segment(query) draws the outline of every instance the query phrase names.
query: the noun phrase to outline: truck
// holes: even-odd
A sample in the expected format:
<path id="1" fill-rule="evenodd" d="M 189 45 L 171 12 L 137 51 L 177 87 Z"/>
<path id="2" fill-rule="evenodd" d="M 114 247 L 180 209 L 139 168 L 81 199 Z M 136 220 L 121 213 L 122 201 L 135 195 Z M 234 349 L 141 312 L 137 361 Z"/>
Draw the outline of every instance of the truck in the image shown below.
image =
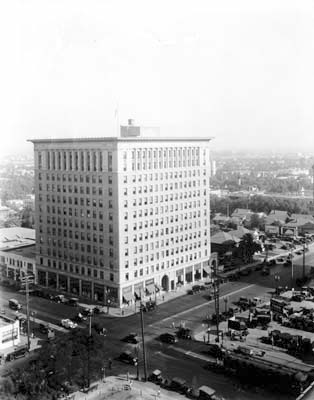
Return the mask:
<path id="1" fill-rule="evenodd" d="M 23 357 L 25 357 L 26 353 L 28 352 L 28 348 L 27 345 L 23 345 L 16 347 L 14 350 L 6 354 L 5 359 L 5 361 L 9 361 Z"/>

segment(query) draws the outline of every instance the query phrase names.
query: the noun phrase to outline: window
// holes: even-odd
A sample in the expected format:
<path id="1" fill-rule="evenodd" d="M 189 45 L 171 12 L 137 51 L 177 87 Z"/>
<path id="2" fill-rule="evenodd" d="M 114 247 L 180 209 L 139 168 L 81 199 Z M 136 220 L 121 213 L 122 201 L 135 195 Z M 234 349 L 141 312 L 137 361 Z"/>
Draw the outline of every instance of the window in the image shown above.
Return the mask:
<path id="1" fill-rule="evenodd" d="M 114 274 L 112 273 L 110 273 L 110 281 L 114 281 Z"/>
<path id="2" fill-rule="evenodd" d="M 112 156 L 112 152 L 108 152 L 108 171 L 111 172 L 112 170 L 112 165 L 113 161 Z"/>

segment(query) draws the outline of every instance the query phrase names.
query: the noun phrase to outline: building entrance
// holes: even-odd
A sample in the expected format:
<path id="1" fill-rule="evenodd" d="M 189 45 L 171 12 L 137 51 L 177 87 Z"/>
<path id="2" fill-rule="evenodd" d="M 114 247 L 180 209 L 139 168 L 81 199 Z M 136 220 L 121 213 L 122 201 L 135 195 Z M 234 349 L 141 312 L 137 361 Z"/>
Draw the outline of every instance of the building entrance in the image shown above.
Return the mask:
<path id="1" fill-rule="evenodd" d="M 169 277 L 166 275 L 164 275 L 161 281 L 161 285 L 163 289 L 163 290 L 168 291 L 169 291 Z"/>

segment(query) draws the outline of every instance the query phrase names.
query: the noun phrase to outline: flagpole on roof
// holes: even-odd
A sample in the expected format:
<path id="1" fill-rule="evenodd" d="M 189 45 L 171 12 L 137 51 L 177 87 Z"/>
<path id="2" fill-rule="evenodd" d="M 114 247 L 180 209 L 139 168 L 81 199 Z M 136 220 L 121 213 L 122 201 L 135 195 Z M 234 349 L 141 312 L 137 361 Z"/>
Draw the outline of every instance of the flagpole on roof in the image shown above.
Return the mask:
<path id="1" fill-rule="evenodd" d="M 114 116 L 115 116 L 116 130 L 117 137 L 121 136 L 120 135 L 120 128 L 119 124 L 120 126 L 119 119 L 119 103 L 117 100 Z"/>

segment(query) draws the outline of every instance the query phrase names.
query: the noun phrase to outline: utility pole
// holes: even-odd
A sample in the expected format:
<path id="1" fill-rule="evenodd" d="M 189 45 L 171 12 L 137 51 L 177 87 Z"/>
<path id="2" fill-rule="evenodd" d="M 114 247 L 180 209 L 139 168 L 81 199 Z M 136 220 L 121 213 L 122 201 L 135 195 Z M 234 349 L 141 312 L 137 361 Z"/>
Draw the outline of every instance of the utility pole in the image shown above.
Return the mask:
<path id="1" fill-rule="evenodd" d="M 293 262 L 293 251 L 291 248 L 291 254 L 290 252 L 291 256 L 291 290 L 293 289 L 294 285 L 294 272 L 293 267 L 294 269 Z"/>
<path id="2" fill-rule="evenodd" d="M 27 342 L 28 352 L 30 349 L 30 323 L 29 306 L 29 282 L 28 277 L 27 275 L 25 280 L 26 298 L 26 308 L 27 326 Z"/>
<path id="3" fill-rule="evenodd" d="M 214 272 L 214 296 L 215 308 L 216 320 L 217 338 L 216 340 L 218 344 L 219 342 L 219 299 L 220 301 L 219 294 L 219 278 L 217 272 L 217 263 L 215 263 Z"/>
<path id="4" fill-rule="evenodd" d="M 312 166 L 313 173 L 312 177 L 313 191 L 313 210 L 314 208 L 314 163 Z"/>
<path id="5" fill-rule="evenodd" d="M 303 243 L 303 268 L 302 272 L 303 280 L 305 279 L 305 243 Z"/>
<path id="6" fill-rule="evenodd" d="M 25 284 L 26 303 L 26 310 L 27 330 L 27 342 L 28 352 L 30 349 L 30 321 L 29 302 L 29 285 L 30 283 L 34 283 L 34 277 L 31 275 L 27 275 L 21 278 L 21 285 L 24 286 Z"/>
<path id="7" fill-rule="evenodd" d="M 140 308 L 141 327 L 142 342 L 143 350 L 143 354 L 144 372 L 144 381 L 147 382 L 147 371 L 146 354 L 145 343 L 144 326 L 144 322 L 143 309 L 143 305 L 141 301 Z"/>
<path id="8" fill-rule="evenodd" d="M 91 330 L 91 326 L 92 312 L 90 309 L 89 314 L 89 326 L 88 343 L 87 341 L 88 347 L 88 363 L 87 367 L 88 371 L 88 375 L 87 379 L 88 389 L 90 388 L 90 349 L 92 337 Z"/>

